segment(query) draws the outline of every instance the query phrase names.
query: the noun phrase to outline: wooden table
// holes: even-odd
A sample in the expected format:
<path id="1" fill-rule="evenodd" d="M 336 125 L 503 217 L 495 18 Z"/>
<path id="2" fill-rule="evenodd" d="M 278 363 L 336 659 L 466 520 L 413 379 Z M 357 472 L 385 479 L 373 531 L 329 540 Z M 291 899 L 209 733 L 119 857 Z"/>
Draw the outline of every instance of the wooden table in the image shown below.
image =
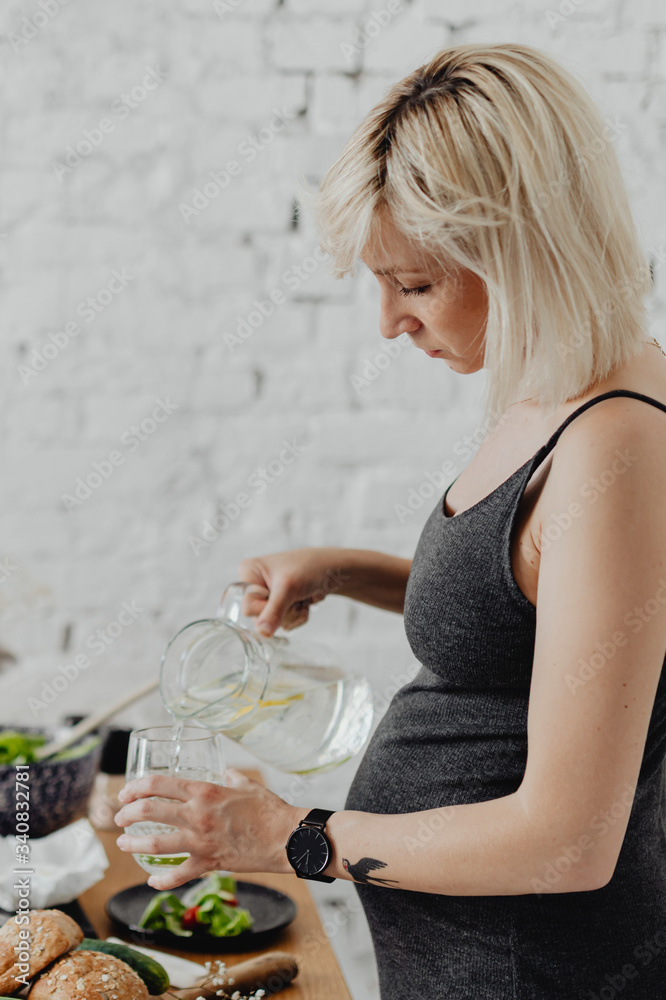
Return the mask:
<path id="1" fill-rule="evenodd" d="M 298 963 L 299 971 L 295 981 L 278 994 L 288 1000 L 352 1000 L 351 996 L 305 880 L 297 878 L 295 874 L 255 873 L 235 873 L 239 880 L 263 884 L 289 895 L 296 904 L 298 911 L 293 922 L 275 935 L 271 943 L 258 952 L 251 951 L 238 953 L 206 953 L 150 946 L 198 962 L 220 959 L 230 968 L 235 964 L 270 950 L 281 950 L 294 955 Z M 146 878 L 130 854 L 120 851 L 115 842 L 121 832 L 117 831 L 96 830 L 105 848 L 110 864 L 103 879 L 84 893 L 79 900 L 100 939 L 116 936 L 132 943 L 129 936 L 111 922 L 105 913 L 104 904 L 114 894 L 130 886 L 145 882 Z M 245 770 L 250 777 L 264 783 L 259 771 Z M 125 782 L 119 778 L 119 787 Z"/>

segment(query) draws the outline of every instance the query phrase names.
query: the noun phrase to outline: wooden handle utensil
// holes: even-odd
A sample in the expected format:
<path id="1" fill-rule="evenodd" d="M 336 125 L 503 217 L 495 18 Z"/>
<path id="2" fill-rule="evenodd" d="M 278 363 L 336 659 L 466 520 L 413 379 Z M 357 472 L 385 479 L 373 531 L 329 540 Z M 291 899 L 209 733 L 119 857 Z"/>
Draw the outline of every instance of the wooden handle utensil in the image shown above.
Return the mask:
<path id="1" fill-rule="evenodd" d="M 221 978 L 222 982 L 211 983 L 210 979 L 201 981 L 211 984 L 171 991 L 163 996 L 163 1000 L 171 1000 L 174 996 L 180 1000 L 197 1000 L 202 997 L 206 1000 L 212 1000 L 219 997 L 218 990 L 225 989 L 229 996 L 238 990 L 242 997 L 258 989 L 263 989 L 267 995 L 279 992 L 295 978 L 298 972 L 298 967 L 295 957 L 283 951 L 272 951 L 235 965 L 229 969 Z"/>

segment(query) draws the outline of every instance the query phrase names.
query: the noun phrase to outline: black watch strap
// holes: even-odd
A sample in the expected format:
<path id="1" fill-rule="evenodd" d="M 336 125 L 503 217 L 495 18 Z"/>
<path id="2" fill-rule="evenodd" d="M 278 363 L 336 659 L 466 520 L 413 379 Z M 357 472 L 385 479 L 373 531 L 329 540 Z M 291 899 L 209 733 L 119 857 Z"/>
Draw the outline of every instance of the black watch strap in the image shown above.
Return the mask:
<path id="1" fill-rule="evenodd" d="M 314 827 L 323 832 L 326 823 L 329 818 L 335 811 L 318 808 L 314 808 L 300 821 L 299 826 L 305 825 Z"/>
<path id="2" fill-rule="evenodd" d="M 318 808 L 313 808 L 299 823 L 299 827 L 307 826 L 317 828 L 325 837 L 324 828 L 326 823 L 329 818 L 335 811 Z M 322 882 L 331 883 L 335 881 L 335 877 L 329 876 L 323 874 L 315 875 L 305 875 L 297 871 L 296 872 L 298 878 L 305 878 Z"/>

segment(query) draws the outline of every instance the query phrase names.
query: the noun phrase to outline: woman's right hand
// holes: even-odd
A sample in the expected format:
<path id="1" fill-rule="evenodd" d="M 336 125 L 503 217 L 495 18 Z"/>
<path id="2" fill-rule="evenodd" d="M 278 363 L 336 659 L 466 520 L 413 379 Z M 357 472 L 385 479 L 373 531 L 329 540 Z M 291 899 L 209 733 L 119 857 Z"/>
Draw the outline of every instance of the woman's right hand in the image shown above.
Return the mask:
<path id="1" fill-rule="evenodd" d="M 342 568 L 334 565 L 335 551 L 327 548 L 306 547 L 243 560 L 239 564 L 239 581 L 256 584 L 266 591 L 249 590 L 243 595 L 242 614 L 257 618 L 255 628 L 264 635 L 271 635 L 279 627 L 289 630 L 304 624 L 308 619 L 310 605 L 321 602 L 328 593 L 336 592 L 340 594 L 345 575 Z"/>

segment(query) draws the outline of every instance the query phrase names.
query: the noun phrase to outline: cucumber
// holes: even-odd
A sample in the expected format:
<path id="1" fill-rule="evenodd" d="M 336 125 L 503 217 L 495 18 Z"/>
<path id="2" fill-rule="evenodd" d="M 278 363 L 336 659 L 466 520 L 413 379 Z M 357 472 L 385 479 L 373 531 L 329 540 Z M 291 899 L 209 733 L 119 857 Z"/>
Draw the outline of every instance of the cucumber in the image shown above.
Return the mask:
<path id="1" fill-rule="evenodd" d="M 148 991 L 151 996 L 160 996 L 170 987 L 169 978 L 164 968 L 152 958 L 136 951 L 125 945 L 99 940 L 84 938 L 77 950 L 96 951 L 111 955 L 123 961 L 132 968 L 143 981 Z"/>

